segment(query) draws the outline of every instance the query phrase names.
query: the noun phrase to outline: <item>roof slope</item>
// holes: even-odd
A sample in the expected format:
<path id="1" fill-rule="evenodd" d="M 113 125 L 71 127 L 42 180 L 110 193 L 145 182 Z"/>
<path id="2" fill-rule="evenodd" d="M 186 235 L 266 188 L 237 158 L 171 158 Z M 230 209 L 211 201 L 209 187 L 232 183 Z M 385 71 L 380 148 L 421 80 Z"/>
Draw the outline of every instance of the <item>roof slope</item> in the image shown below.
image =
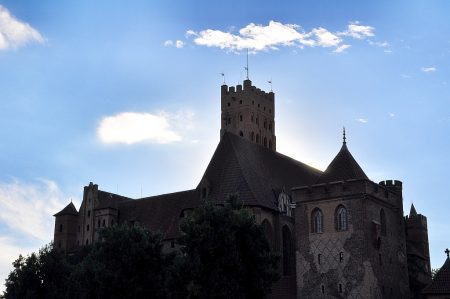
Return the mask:
<path id="1" fill-rule="evenodd" d="M 182 211 L 186 209 L 191 209 L 201 204 L 197 190 L 189 190 L 187 191 L 177 192 L 128 201 L 123 201 L 119 203 L 120 221 L 132 221 L 141 225 L 153 232 L 159 232 L 163 233 L 165 239 L 169 239 L 177 237 L 179 233 L 179 222 Z"/>
<path id="2" fill-rule="evenodd" d="M 444 264 L 441 268 L 436 274 L 432 282 L 426 287 L 424 289 L 422 292 L 424 294 L 445 294 L 450 295 L 450 258 L 447 258 Z"/>
<path id="3" fill-rule="evenodd" d="M 108 192 L 100 190 L 98 190 L 98 202 L 95 207 L 95 209 L 112 208 L 116 208 L 117 210 L 117 207 L 120 202 L 127 201 L 131 201 L 132 199 L 127 197 Z"/>
<path id="4" fill-rule="evenodd" d="M 251 142 L 231 133 L 225 133 L 222 137 L 198 187 L 199 189 L 204 183 L 209 189 L 208 198 L 217 202 L 224 202 L 229 194 L 237 193 L 244 204 L 250 206 L 255 205 L 273 209 L 277 209 L 276 200 L 276 191 L 285 189 L 288 193 L 292 187 L 313 184 L 321 174 L 321 171 L 281 154 Z"/>
<path id="5" fill-rule="evenodd" d="M 329 182 L 345 180 L 354 179 L 368 179 L 367 175 L 366 175 L 362 169 L 353 157 L 346 145 L 345 140 L 339 152 L 326 169 L 320 177 L 316 183 L 325 183 Z"/>
<path id="6" fill-rule="evenodd" d="M 78 214 L 78 212 L 75 207 L 73 203 L 71 201 L 68 205 L 59 212 L 53 215 L 56 216 L 69 215 L 73 215 L 77 216 Z"/>

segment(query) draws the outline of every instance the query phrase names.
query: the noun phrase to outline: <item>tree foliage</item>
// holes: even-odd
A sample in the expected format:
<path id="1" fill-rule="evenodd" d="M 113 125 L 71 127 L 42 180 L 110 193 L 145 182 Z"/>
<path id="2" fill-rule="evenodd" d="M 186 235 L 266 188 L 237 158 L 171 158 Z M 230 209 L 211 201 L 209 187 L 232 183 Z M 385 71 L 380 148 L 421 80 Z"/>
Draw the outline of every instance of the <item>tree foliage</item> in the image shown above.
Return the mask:
<path id="1" fill-rule="evenodd" d="M 178 242 L 182 249 L 176 253 L 164 252 L 161 234 L 154 234 L 139 226 L 117 225 L 99 231 L 99 240 L 92 245 L 82 247 L 77 252 L 67 255 L 54 248 L 51 244 L 26 257 L 20 256 L 13 264 L 13 268 L 6 281 L 6 291 L 1 298 L 9 299 L 22 298 L 128 298 L 219 299 L 233 297 L 233 299 L 248 298 L 265 298 L 270 291 L 272 283 L 278 279 L 278 257 L 271 252 L 263 231 L 249 211 L 241 207 L 235 198 L 233 198 L 223 206 L 217 206 L 207 203 L 196 209 L 181 222 L 182 236 Z"/>

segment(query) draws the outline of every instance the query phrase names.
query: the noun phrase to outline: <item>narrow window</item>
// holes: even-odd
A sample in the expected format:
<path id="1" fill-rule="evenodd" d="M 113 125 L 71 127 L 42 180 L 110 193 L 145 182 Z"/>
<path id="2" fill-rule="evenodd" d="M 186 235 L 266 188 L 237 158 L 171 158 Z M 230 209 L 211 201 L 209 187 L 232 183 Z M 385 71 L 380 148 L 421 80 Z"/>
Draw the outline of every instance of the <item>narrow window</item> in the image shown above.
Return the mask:
<path id="1" fill-rule="evenodd" d="M 104 227 L 106 226 L 106 222 L 105 219 L 103 219 L 102 224 L 103 228 Z"/>
<path id="2" fill-rule="evenodd" d="M 260 108 L 260 104 L 258 104 L 258 108 Z"/>
<path id="3" fill-rule="evenodd" d="M 88 232 L 90 228 L 89 224 L 87 224 L 86 229 Z"/>
<path id="4" fill-rule="evenodd" d="M 260 143 L 260 139 L 259 134 L 256 134 L 256 143 L 259 144 Z"/>
<path id="5" fill-rule="evenodd" d="M 381 234 L 384 236 L 386 236 L 386 218 L 385 213 L 383 209 L 381 209 L 380 212 L 380 220 L 381 230 Z"/>
<path id="6" fill-rule="evenodd" d="M 87 216 L 90 217 L 91 212 L 92 211 L 88 210 Z"/>
<path id="7" fill-rule="evenodd" d="M 251 137 L 251 141 L 254 141 L 254 132 L 251 132 L 251 136 L 249 137 Z"/>
<path id="8" fill-rule="evenodd" d="M 254 120 L 254 115 L 252 112 L 251 117 L 251 121 L 253 124 Z"/>
<path id="9" fill-rule="evenodd" d="M 312 216 L 312 232 L 315 233 L 322 233 L 323 231 L 323 215 L 320 209 L 317 208 L 313 211 Z"/>
<path id="10" fill-rule="evenodd" d="M 254 105 L 254 101 L 252 101 L 252 105 Z"/>
<path id="11" fill-rule="evenodd" d="M 342 293 L 343 292 L 342 288 L 342 284 L 339 284 L 339 293 Z"/>
<path id="12" fill-rule="evenodd" d="M 272 142 L 273 141 L 269 140 L 269 149 L 272 149 Z"/>
<path id="13" fill-rule="evenodd" d="M 318 254 L 317 258 L 319 266 L 321 263 L 321 254 Z"/>
<path id="14" fill-rule="evenodd" d="M 175 248 L 175 242 L 173 241 L 171 241 L 171 248 Z"/>
<path id="15" fill-rule="evenodd" d="M 101 225 L 101 221 L 102 220 L 98 219 L 97 225 L 98 229 Z"/>
<path id="16" fill-rule="evenodd" d="M 111 225 L 114 225 L 114 219 L 111 220 Z"/>
<path id="17" fill-rule="evenodd" d="M 240 130 L 239 136 L 243 137 L 244 135 L 245 134 L 241 131 Z"/>
<path id="18" fill-rule="evenodd" d="M 263 109 L 265 112 L 266 108 L 265 105 Z"/>
<path id="19" fill-rule="evenodd" d="M 264 143 L 263 141 L 264 147 L 267 147 L 267 139 L 268 138 L 264 137 Z"/>
<path id="20" fill-rule="evenodd" d="M 337 211 L 337 227 L 338 231 L 343 231 L 347 230 L 348 226 L 347 215 L 347 211 L 345 207 L 341 206 L 340 206 Z"/>
<path id="21" fill-rule="evenodd" d="M 321 290 L 323 295 L 325 293 L 325 289 L 324 285 L 321 285 Z"/>
<path id="22" fill-rule="evenodd" d="M 259 124 L 259 120 L 257 116 L 256 118 L 256 124 L 258 125 Z"/>
<path id="23" fill-rule="evenodd" d="M 229 102 L 228 101 L 227 106 L 230 107 L 231 103 Z"/>
<path id="24" fill-rule="evenodd" d="M 59 227 L 59 232 L 62 232 L 63 230 L 63 226 L 61 223 Z"/>
<path id="25" fill-rule="evenodd" d="M 61 241 L 58 242 L 58 247 L 61 248 L 62 246 Z"/>
<path id="26" fill-rule="evenodd" d="M 267 126 L 267 122 L 268 121 L 264 120 L 263 126 L 266 130 Z"/>
<path id="27" fill-rule="evenodd" d="M 89 240 L 87 238 L 85 244 L 88 245 L 89 244 Z"/>
<path id="28" fill-rule="evenodd" d="M 206 187 L 203 187 L 202 190 L 202 198 L 205 199 L 207 194 L 207 190 Z"/>
<path id="29" fill-rule="evenodd" d="M 273 124 L 269 123 L 269 131 L 272 131 L 272 125 Z"/>
<path id="30" fill-rule="evenodd" d="M 269 113 L 271 113 L 271 109 L 269 109 Z"/>
<path id="31" fill-rule="evenodd" d="M 339 261 L 342 263 L 344 259 L 344 254 L 345 253 L 341 252 L 339 254 Z"/>
<path id="32" fill-rule="evenodd" d="M 228 120 L 228 124 L 231 124 L 231 117 L 229 117 Z"/>
<path id="33" fill-rule="evenodd" d="M 242 100 L 240 100 L 239 103 L 242 104 Z"/>
<path id="34" fill-rule="evenodd" d="M 243 119 L 243 115 L 240 115 L 240 120 L 242 123 Z"/>
<path id="35" fill-rule="evenodd" d="M 78 232 L 82 231 L 81 230 L 80 224 L 78 227 Z"/>
<path id="36" fill-rule="evenodd" d="M 382 265 L 382 257 L 380 253 L 379 256 L 379 265 Z"/>

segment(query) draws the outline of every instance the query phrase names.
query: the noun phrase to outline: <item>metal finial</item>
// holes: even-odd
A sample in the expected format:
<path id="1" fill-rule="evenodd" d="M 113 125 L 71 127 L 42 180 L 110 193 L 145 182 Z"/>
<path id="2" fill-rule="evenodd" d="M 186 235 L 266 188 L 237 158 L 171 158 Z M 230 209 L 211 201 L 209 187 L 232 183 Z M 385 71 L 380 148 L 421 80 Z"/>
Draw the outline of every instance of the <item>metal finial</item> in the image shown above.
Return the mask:
<path id="1" fill-rule="evenodd" d="M 345 127 L 343 127 L 343 144 L 346 145 L 346 134 Z"/>
<path id="2" fill-rule="evenodd" d="M 447 255 L 447 258 L 450 258 L 450 250 L 448 248 L 444 251 Z"/>
<path id="3" fill-rule="evenodd" d="M 223 77 L 223 83 L 225 86 L 225 74 L 223 72 L 219 74 Z"/>
<path id="4" fill-rule="evenodd" d="M 273 92 L 272 85 L 272 79 L 271 79 L 267 82 L 269 83 L 271 88 L 270 91 Z"/>
<path id="5" fill-rule="evenodd" d="M 249 80 L 249 70 L 248 61 L 248 57 L 249 51 L 248 53 L 248 49 L 247 47 L 246 60 L 246 68 L 245 66 L 246 74 L 246 79 Z"/>

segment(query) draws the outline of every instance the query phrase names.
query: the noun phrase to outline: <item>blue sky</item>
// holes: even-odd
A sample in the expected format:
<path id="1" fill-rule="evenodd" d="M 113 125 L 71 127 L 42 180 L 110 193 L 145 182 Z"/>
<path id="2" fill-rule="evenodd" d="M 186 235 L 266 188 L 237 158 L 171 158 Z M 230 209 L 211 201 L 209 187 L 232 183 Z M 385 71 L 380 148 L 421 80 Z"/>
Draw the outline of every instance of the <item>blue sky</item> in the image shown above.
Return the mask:
<path id="1" fill-rule="evenodd" d="M 450 5 L 447 1 L 304 1 L 216 1 L 0 1 L 0 203 L 0 280 L 7 276 L 12 260 L 20 254 L 35 250 L 52 239 L 54 213 L 69 202 L 81 203 L 83 186 L 92 181 L 102 189 L 132 197 L 146 196 L 195 188 L 219 140 L 221 72 L 225 73 L 226 83 L 233 86 L 245 78 L 245 48 L 250 48 L 250 78 L 256 86 L 269 91 L 268 80 L 272 79 L 276 100 L 276 130 L 278 151 L 323 170 L 340 149 L 342 125 L 347 128 L 348 146 L 371 180 L 398 179 L 404 182 L 405 213 L 412 202 L 428 219 L 432 268 L 441 266 L 450 235 L 448 229 L 449 197 L 447 193 L 450 144 L 450 23 L 447 18 Z"/>

